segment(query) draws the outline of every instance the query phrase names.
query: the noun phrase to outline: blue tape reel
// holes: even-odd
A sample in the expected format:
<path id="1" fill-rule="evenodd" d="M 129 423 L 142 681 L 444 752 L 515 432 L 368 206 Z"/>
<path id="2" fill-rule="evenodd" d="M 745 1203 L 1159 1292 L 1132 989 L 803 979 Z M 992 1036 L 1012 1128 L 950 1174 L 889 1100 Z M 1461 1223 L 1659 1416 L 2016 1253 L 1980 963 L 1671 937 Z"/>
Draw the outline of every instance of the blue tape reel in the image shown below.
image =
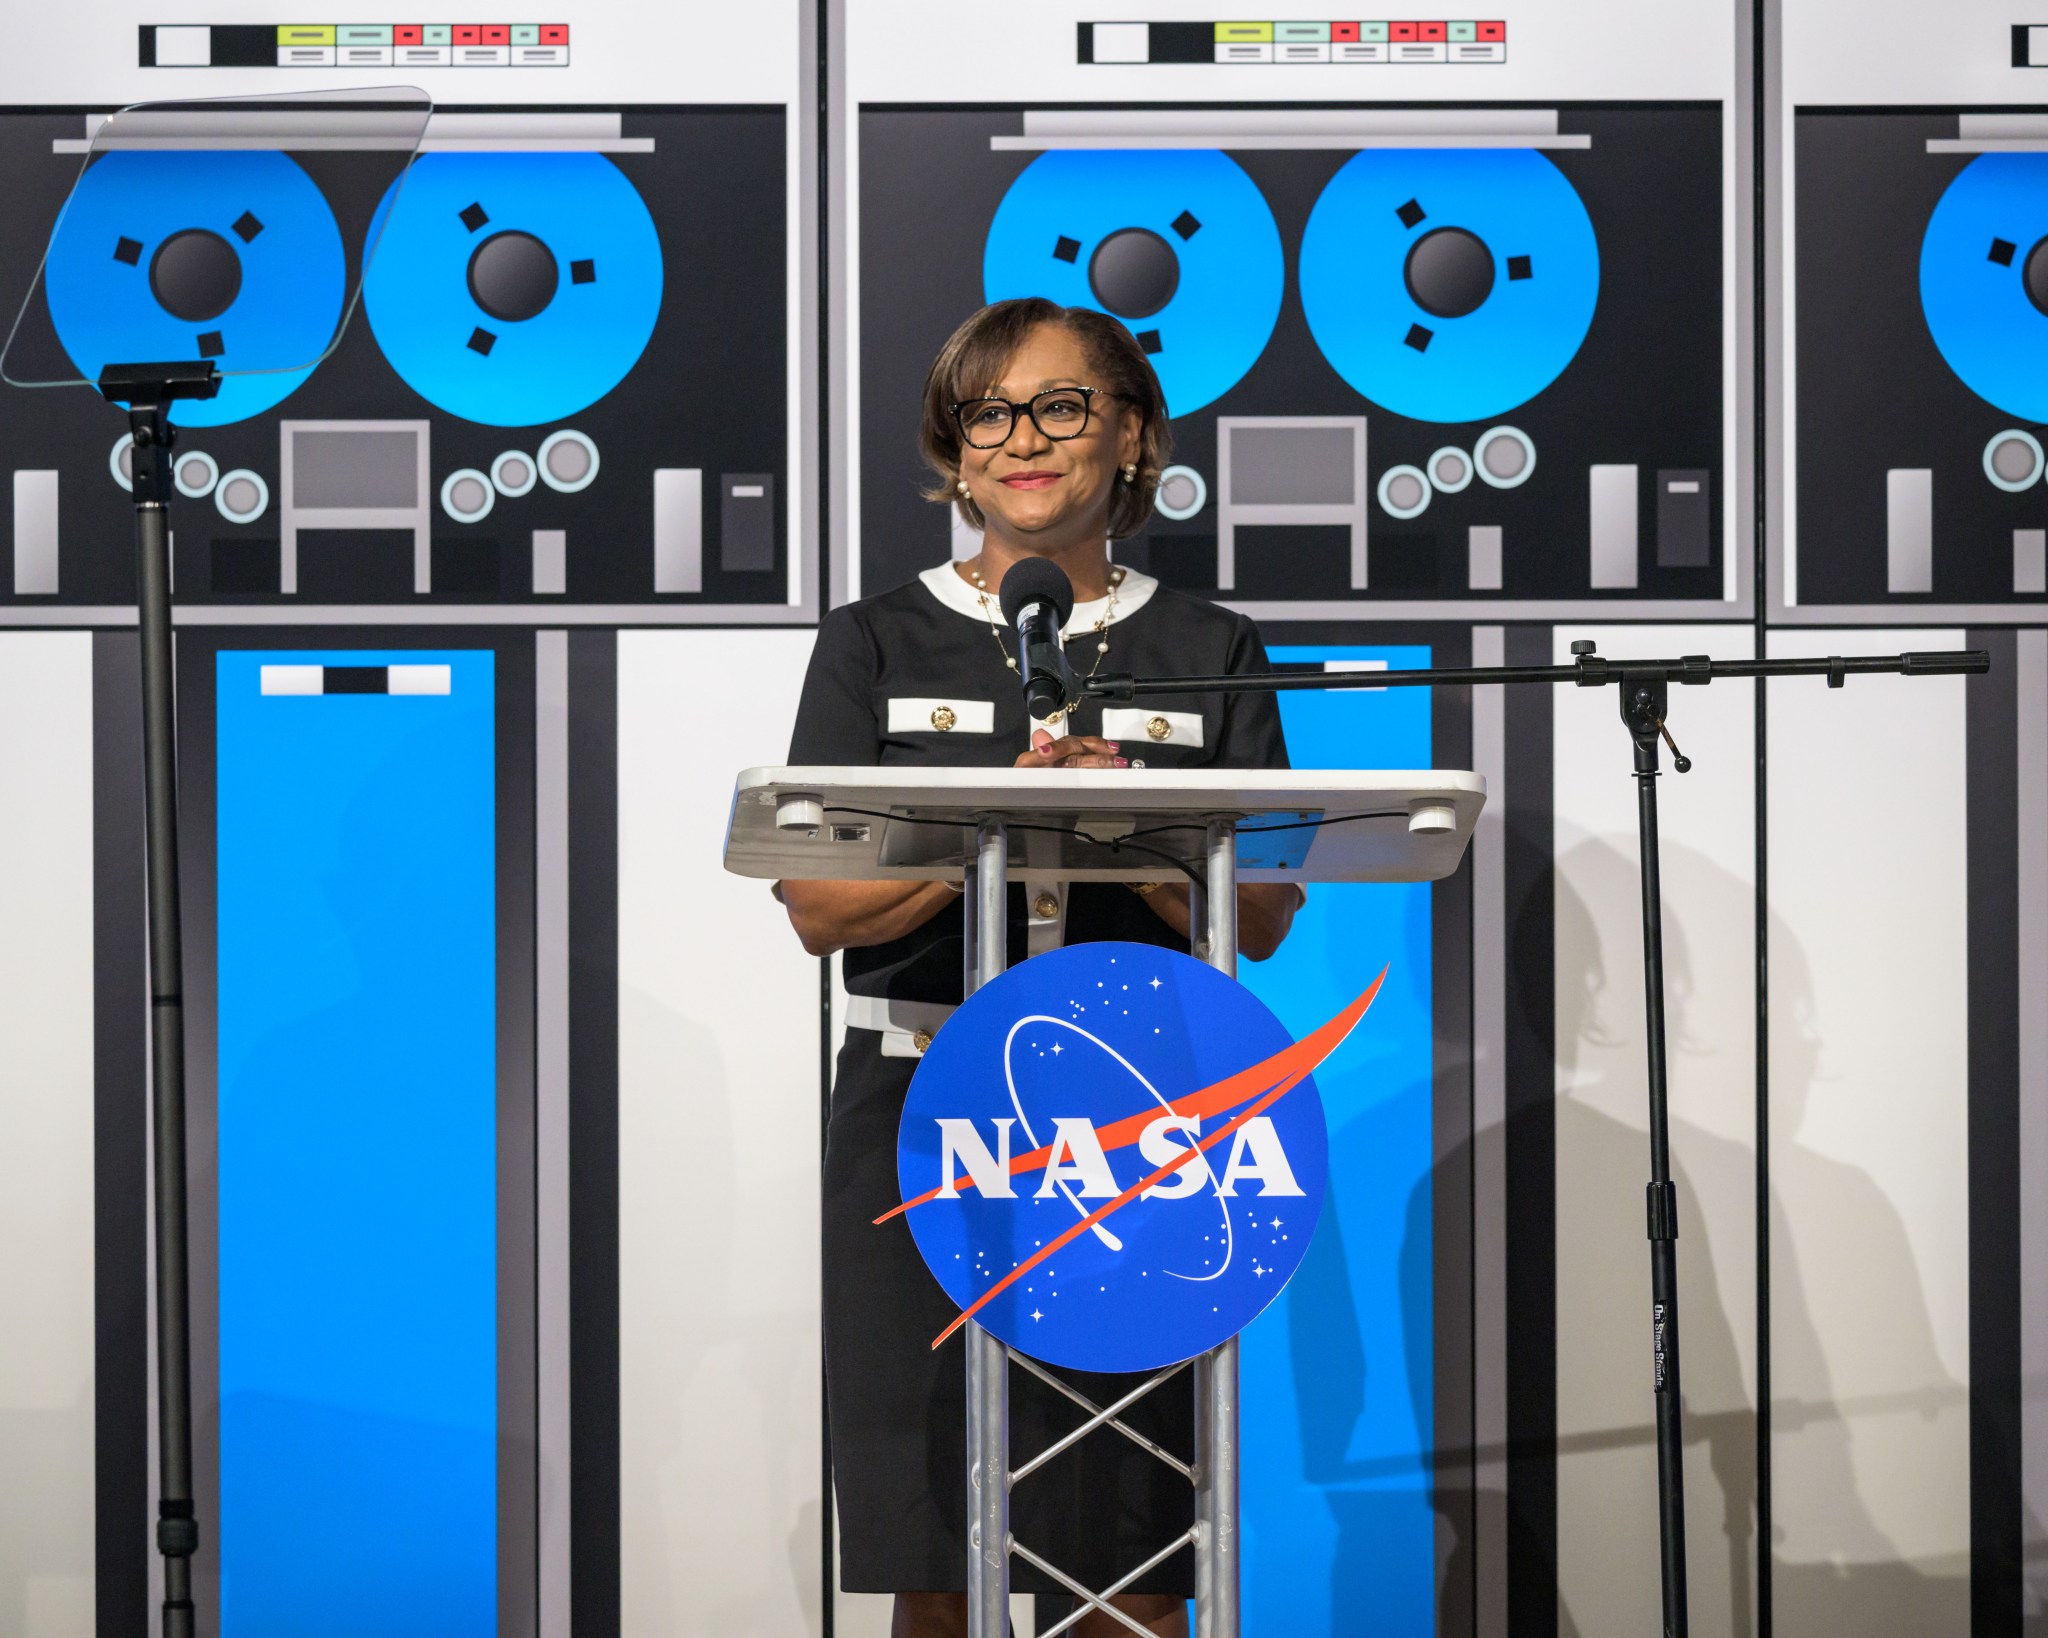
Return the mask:
<path id="1" fill-rule="evenodd" d="M 94 380 L 106 364 L 211 357 L 225 374 L 216 398 L 180 403 L 175 420 L 187 428 L 238 422 L 276 406 L 306 378 L 333 338 L 345 298 L 346 272 L 341 236 L 326 201 L 308 174 L 288 156 L 274 151 L 111 151 L 95 160 L 80 178 L 54 236 L 45 269 L 46 301 L 56 333 L 80 375 Z"/>
<path id="2" fill-rule="evenodd" d="M 427 153 L 388 191 L 372 224 L 373 255 L 364 286 L 364 309 L 383 354 L 410 387 L 445 412 L 487 426 L 527 426 L 575 415 L 612 390 L 634 367 L 653 333 L 663 294 L 663 254 L 652 217 L 636 189 L 611 160 L 599 153 Z"/>
<path id="3" fill-rule="evenodd" d="M 1431 423 L 1465 422 L 1505 413 L 1545 389 L 1574 358 L 1591 324 L 1600 285 L 1598 248 L 1591 221 L 1573 186 L 1549 159 L 1535 150 L 1381 150 L 1361 151 L 1335 174 L 1311 213 L 1302 241 L 1299 281 L 1305 314 L 1319 348 L 1344 380 L 1367 399 L 1395 413 Z"/>
<path id="4" fill-rule="evenodd" d="M 1279 233 L 1267 203 L 1245 171 L 1222 153 L 1208 150 L 1059 150 L 1041 154 L 1018 176 L 998 208 L 986 241 L 983 275 L 986 301 L 1032 296 L 1109 313 L 1128 326 L 1149 354 L 1173 417 L 1201 408 L 1234 386 L 1259 358 L 1278 318 L 1286 274 Z"/>
<path id="5" fill-rule="evenodd" d="M 2048 421 L 2048 153 L 1995 153 L 1978 156 L 1954 178 L 1931 214 L 1923 240 L 1919 271 L 1921 303 L 1932 339 L 1948 365 L 1971 391 L 2010 415 L 2033 422 Z"/>

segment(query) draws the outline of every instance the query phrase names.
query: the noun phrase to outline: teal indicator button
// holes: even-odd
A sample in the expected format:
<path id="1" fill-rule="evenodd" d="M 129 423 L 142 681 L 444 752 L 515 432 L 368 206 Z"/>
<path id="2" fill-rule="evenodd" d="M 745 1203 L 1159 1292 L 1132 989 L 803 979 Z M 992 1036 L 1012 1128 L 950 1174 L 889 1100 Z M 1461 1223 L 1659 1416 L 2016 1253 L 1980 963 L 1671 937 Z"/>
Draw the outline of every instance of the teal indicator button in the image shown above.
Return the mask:
<path id="1" fill-rule="evenodd" d="M 1448 40 L 1453 43 L 1471 43 L 1476 41 L 1476 24 L 1471 21 L 1450 21 L 1448 25 Z"/>
<path id="2" fill-rule="evenodd" d="M 539 42 L 539 25 L 510 25 L 510 45 L 515 46 L 537 46 Z"/>
<path id="3" fill-rule="evenodd" d="M 1277 22 L 1274 26 L 1275 43 L 1328 43 L 1330 35 L 1330 25 L 1326 22 Z"/>
<path id="4" fill-rule="evenodd" d="M 423 25 L 422 36 L 422 45 L 445 47 L 452 45 L 452 25 Z"/>
<path id="5" fill-rule="evenodd" d="M 1389 25 L 1385 22 L 1376 22 L 1364 21 L 1359 24 L 1359 38 L 1361 42 L 1372 43 L 1387 43 Z"/>
<path id="6" fill-rule="evenodd" d="M 336 25 L 336 44 L 342 46 L 390 46 L 393 42 L 391 25 Z"/>

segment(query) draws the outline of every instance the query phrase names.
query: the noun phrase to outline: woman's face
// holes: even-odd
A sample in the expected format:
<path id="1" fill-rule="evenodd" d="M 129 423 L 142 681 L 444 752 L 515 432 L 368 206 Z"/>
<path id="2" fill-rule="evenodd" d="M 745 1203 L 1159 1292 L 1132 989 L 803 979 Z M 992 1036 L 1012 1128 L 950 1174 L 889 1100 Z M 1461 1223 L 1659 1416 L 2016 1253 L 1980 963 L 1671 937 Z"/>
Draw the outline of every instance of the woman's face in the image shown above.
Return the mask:
<path id="1" fill-rule="evenodd" d="M 1140 458 L 1140 417 L 1119 399 L 1097 391 L 1085 431 L 1075 438 L 1046 438 L 1029 415 L 1019 414 L 1006 442 L 992 449 L 961 445 L 961 474 L 992 532 L 1025 549 L 1040 553 L 1105 538 L 1111 497 L 1121 467 Z M 1079 340 L 1062 326 L 1047 323 L 1032 331 L 1007 364 L 1000 380 L 976 389 L 993 397 L 1021 403 L 1056 387 L 1101 386 Z"/>

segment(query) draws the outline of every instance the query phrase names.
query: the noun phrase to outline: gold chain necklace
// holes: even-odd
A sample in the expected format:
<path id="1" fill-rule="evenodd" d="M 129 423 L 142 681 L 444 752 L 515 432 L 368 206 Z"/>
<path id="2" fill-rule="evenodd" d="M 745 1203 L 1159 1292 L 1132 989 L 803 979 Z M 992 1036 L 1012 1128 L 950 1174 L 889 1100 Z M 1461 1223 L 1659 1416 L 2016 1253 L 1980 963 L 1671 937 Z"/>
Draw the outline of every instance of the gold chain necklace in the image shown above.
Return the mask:
<path id="1" fill-rule="evenodd" d="M 1097 640 L 1095 660 L 1084 681 L 1094 679 L 1110 647 L 1106 633 L 1117 612 L 1117 591 L 1125 575 L 1123 567 L 1113 567 L 1110 572 L 1105 611 L 1093 628 Z M 992 609 L 984 577 L 977 560 L 968 570 L 977 590 L 977 599 L 1005 661 L 1006 668 L 1018 670 L 1018 659 L 1010 654 L 1003 633 L 1003 627 Z M 1061 708 L 1043 720 L 1049 724 L 1059 724 L 1068 713 L 1068 708 Z"/>

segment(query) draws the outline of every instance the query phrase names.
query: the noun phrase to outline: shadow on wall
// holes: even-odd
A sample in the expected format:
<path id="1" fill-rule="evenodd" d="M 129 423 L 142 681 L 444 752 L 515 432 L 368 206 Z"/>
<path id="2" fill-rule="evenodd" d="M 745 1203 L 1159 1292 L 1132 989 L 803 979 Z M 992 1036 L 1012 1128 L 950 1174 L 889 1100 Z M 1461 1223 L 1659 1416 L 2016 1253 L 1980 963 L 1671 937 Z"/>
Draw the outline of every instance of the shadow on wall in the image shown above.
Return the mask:
<path id="1" fill-rule="evenodd" d="M 1782 1638 L 1920 1638 L 1968 1629 L 1968 1555 L 1911 1558 L 1880 1526 L 1870 1496 L 1912 1490 L 1914 1430 L 1967 1414 L 1967 1390 L 1941 1366 L 1916 1265 L 1900 1215 L 1869 1174 L 1802 1142 L 1803 1112 L 1825 1072 L 1805 954 L 1784 924 L 1774 921 L 1771 1221 L 1775 1632 Z M 1511 968 L 1528 973 L 1556 960 L 1556 1151 L 1580 1178 L 1611 1178 L 1614 1233 L 1558 1248 L 1561 1284 L 1627 1293 L 1601 1340 L 1563 1339 L 1600 1380 L 1560 1381 L 1559 1468 L 1581 1461 L 1617 1481 L 1620 1532 L 1601 1539 L 1604 1575 L 1622 1580 L 1643 1621 L 1656 1619 L 1654 1432 L 1641 1318 L 1649 1287 L 1640 1190 L 1648 1176 L 1647 1111 L 1618 1119 L 1594 1104 L 1642 1096 L 1643 1017 L 1635 938 L 1603 940 L 1587 903 L 1564 882 L 1603 881 L 1622 872 L 1633 900 L 1634 861 L 1591 841 L 1567 858 L 1554 899 L 1555 937 L 1541 914 L 1517 917 Z M 1756 1426 L 1751 1358 L 1749 1303 L 1734 1321 L 1719 1295 L 1753 1280 L 1750 1267 L 1716 1268 L 1701 1202 L 1754 1202 L 1753 1146 L 1675 1115 L 1670 1144 L 1681 1203 L 1680 1254 L 1691 1600 L 1696 1626 L 1748 1638 L 1755 1632 Z M 1467 1609 L 1476 1575 L 1501 1576 L 1509 1531 L 1523 1528 L 1498 1486 L 1479 1489 L 1481 1472 L 1501 1470 L 1509 1452 L 1497 1446 L 1433 1451 L 1434 1500 L 1441 1526 L 1439 1606 L 1447 1620 Z M 1687 1057 L 1712 1050 L 1697 1016 L 1693 968 L 1682 930 L 1666 920 L 1667 1026 L 1675 1076 L 1682 1086 Z M 1831 1237 L 1860 1246 L 1865 1277 L 1851 1290 L 1812 1291 L 1802 1276 L 1784 1202 L 1805 1222 L 1826 1220 Z M 1403 1300 L 1412 1356 L 1428 1357 L 1430 1187 L 1411 1195 Z M 1666 879 L 1750 899 L 1750 885 L 1666 842 Z M 1368 1363 L 1324 1356 L 1322 1404 L 1332 1413 L 1341 1387 L 1363 1402 Z M 1571 1609 L 1559 1598 L 1555 1630 L 1566 1638 L 1606 1628 L 1611 1609 Z M 1439 1160 L 1438 1176 L 1471 1177 L 1474 1155 L 1505 1140 L 1496 1128 Z M 1845 1395 L 1836 1382 L 1837 1364 L 1869 1338 L 1881 1360 Z M 1523 999 L 1553 1004 L 1545 985 L 1514 985 Z M 1604 1508 L 1604 1490 L 1583 1480 L 1570 1490 Z M 1601 1406 L 1598 1417 L 1564 1414 L 1572 1401 Z M 1425 1442 L 1431 1437 L 1426 1404 L 1416 1404 Z M 1635 1064 L 1633 1081 L 1618 1079 L 1622 1060 Z"/>
<path id="2" fill-rule="evenodd" d="M 1831 1082 L 1807 956 L 1787 925 L 1774 915 L 1770 929 L 1772 974 L 1771 1185 L 1772 1393 L 1775 1629 L 1784 1638 L 1813 1638 L 1853 1631 L 1871 1638 L 1910 1638 L 1969 1629 L 1970 1567 L 1967 1549 L 1931 1555 L 1903 1549 L 1878 1519 L 1919 1488 L 1916 1455 L 1937 1443 L 1967 1446 L 1968 1389 L 1951 1376 L 1938 1355 L 1929 1309 L 1903 1219 L 1871 1174 L 1829 1155 L 1810 1141 L 1806 1116 L 1818 1093 Z M 1854 1247 L 1863 1274 L 1852 1284 L 1812 1279 L 1802 1272 L 1794 1217 L 1805 1234 L 1822 1224 L 1829 1242 Z M 1968 1541 L 1967 1494 L 1956 1496 L 1952 1539 Z"/>
<path id="3" fill-rule="evenodd" d="M 1640 883 L 1634 858 L 1602 838 L 1570 845 L 1558 862 L 1552 900 L 1554 940 L 1558 1541 L 1560 1629 L 1655 1626 L 1661 1599 L 1653 1412 L 1648 1353 L 1649 1260 L 1642 1193 L 1649 1174 L 1647 1083 L 1639 936 Z M 1753 1368 L 1737 1336 L 1753 1330 L 1753 1098 L 1746 1032 L 1732 1035 L 1728 981 L 1702 983 L 1692 948 L 1726 949 L 1728 904 L 1742 905 L 1749 889 L 1697 851 L 1667 841 L 1663 852 L 1669 910 L 1665 932 L 1667 1035 L 1673 1085 L 1672 1172 L 1679 1200 L 1680 1323 L 1690 1611 L 1699 1628 L 1746 1638 L 1754 1631 L 1756 1438 Z M 1541 918 L 1524 918 L 1517 930 L 1516 963 L 1542 959 L 1525 941 L 1540 936 Z M 1679 903 L 1696 908 L 1696 929 L 1680 916 Z"/>

